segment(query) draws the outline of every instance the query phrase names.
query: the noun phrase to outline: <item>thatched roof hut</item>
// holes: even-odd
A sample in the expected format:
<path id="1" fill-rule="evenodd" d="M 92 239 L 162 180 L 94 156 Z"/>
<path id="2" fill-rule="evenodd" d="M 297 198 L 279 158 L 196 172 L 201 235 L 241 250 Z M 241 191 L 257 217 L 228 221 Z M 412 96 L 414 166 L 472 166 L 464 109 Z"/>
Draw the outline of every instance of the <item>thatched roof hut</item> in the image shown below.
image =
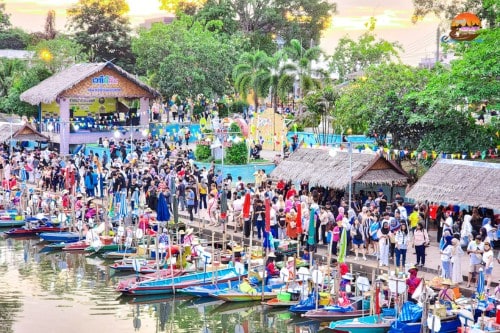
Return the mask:
<path id="1" fill-rule="evenodd" d="M 405 196 L 418 201 L 425 201 L 450 204 L 459 204 L 489 208 L 494 209 L 500 209 L 500 164 L 471 161 L 444 159 L 440 159 L 426 172 L 410 190 Z"/>
<path id="2" fill-rule="evenodd" d="M 289 157 L 279 164 L 271 173 L 271 178 L 282 179 L 289 181 L 303 181 L 308 182 L 310 186 L 320 186 L 338 189 L 345 189 L 349 186 L 350 160 L 348 151 L 335 151 L 327 149 L 300 148 Z M 352 170 L 353 184 L 374 185 L 379 185 L 402 186 L 406 185 L 409 177 L 407 173 L 394 163 L 387 160 L 379 154 L 359 153 L 352 152 Z"/>
<path id="3" fill-rule="evenodd" d="M 0 123 L 0 142 L 6 142 L 11 139 L 19 141 L 39 141 L 44 142 L 49 141 L 49 137 L 46 136 L 37 131 L 32 125 L 28 123 L 24 124 L 20 123 Z"/>
<path id="4" fill-rule="evenodd" d="M 110 62 L 102 63 L 86 63 L 76 64 L 48 78 L 37 85 L 29 89 L 20 95 L 21 100 L 30 104 L 35 105 L 42 103 L 49 104 L 53 102 L 66 91 L 72 88 L 87 78 L 101 71 L 105 68 L 110 68 L 119 74 L 132 82 L 155 97 L 161 95 L 157 91 L 142 82 L 135 76 L 127 72 L 120 67 Z M 127 96 L 132 98 L 137 96 Z"/>

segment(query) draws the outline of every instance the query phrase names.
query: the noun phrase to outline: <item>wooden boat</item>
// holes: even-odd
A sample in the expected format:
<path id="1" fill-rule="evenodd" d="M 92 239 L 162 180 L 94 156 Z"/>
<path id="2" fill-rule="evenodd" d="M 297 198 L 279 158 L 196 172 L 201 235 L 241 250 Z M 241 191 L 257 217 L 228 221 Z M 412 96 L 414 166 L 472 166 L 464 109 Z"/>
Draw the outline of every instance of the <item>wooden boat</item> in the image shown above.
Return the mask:
<path id="1" fill-rule="evenodd" d="M 80 237 L 79 233 L 73 232 L 68 232 L 50 233 L 46 232 L 39 235 L 44 241 L 49 242 L 71 243 L 76 242 L 80 239 Z"/>
<path id="2" fill-rule="evenodd" d="M 138 282 L 147 281 L 151 281 L 155 280 L 159 278 L 168 278 L 180 276 L 185 273 L 181 270 L 175 269 L 173 270 L 170 269 L 166 270 L 160 270 L 156 272 L 142 275 L 137 275 L 133 278 L 124 279 L 119 282 L 116 289 L 121 289 L 129 287 L 133 285 Z"/>
<path id="3" fill-rule="evenodd" d="M 61 249 L 64 251 L 81 251 L 85 250 L 88 246 L 88 244 L 84 241 L 77 241 L 77 242 L 66 244 L 66 246 Z"/>
<path id="4" fill-rule="evenodd" d="M 364 333 L 368 331 L 371 333 L 385 333 L 390 327 L 392 323 L 396 318 L 394 317 L 387 317 L 376 315 L 371 315 L 357 318 L 333 321 L 329 324 L 329 328 L 334 329 L 346 330 L 355 333 Z"/>
<path id="5" fill-rule="evenodd" d="M 264 305 L 274 308 L 287 307 L 287 308 L 298 304 L 300 302 L 298 301 L 287 301 L 279 300 L 278 298 L 274 298 L 272 299 L 261 303 Z"/>
<path id="6" fill-rule="evenodd" d="M 310 310 L 303 314 L 303 316 L 312 319 L 324 321 L 334 321 L 348 319 L 357 318 L 363 316 L 369 315 L 370 311 L 368 310 L 358 310 L 344 311 L 346 312 L 340 311 L 328 310 L 328 306 L 324 308 L 315 310 Z"/>
<path id="7" fill-rule="evenodd" d="M 134 266 L 138 264 L 139 269 L 138 273 L 144 274 L 153 273 L 157 271 L 156 267 L 157 265 L 156 260 L 150 260 L 138 258 L 136 259 L 130 258 L 120 260 L 108 266 L 113 270 L 119 272 L 137 272 Z M 160 262 L 158 265 L 163 268 L 164 264 Z"/>
<path id="8" fill-rule="evenodd" d="M 237 290 L 232 289 L 230 290 L 214 292 L 209 296 L 228 302 L 243 302 L 262 301 L 271 299 L 276 298 L 278 292 L 272 291 L 266 291 L 262 292 L 257 290 L 257 293 L 247 293 Z"/>
<path id="9" fill-rule="evenodd" d="M 40 227 L 30 228 L 23 227 L 19 228 L 14 228 L 4 233 L 8 236 L 11 237 L 21 237 L 34 236 L 40 233 L 45 232 L 60 232 L 65 231 L 69 228 L 65 227 L 47 226 L 46 226 L 38 226 Z"/>
<path id="10" fill-rule="evenodd" d="M 20 220 L 10 219 L 11 218 L 7 219 L 0 220 L 0 228 L 10 228 L 21 227 L 25 225 L 25 221 L 24 220 Z"/>
<path id="11" fill-rule="evenodd" d="M 98 253 L 111 252 L 120 250 L 120 248 L 124 248 L 124 246 L 123 245 L 115 244 L 109 244 L 107 245 L 103 245 L 98 247 L 92 246 L 88 246 L 85 250 L 85 252 L 96 254 Z"/>
<path id="12" fill-rule="evenodd" d="M 137 256 L 137 254 L 136 249 L 130 249 L 126 248 L 118 251 L 113 251 L 102 253 L 102 257 L 108 259 L 121 259 L 125 257 L 130 259 L 131 258 Z"/>
<path id="13" fill-rule="evenodd" d="M 405 323 L 398 321 L 394 321 L 391 326 L 388 332 L 391 333 L 420 333 L 422 325 L 420 321 L 416 322 L 409 323 Z M 453 316 L 441 319 L 441 326 L 440 333 L 455 333 L 459 330 L 457 329 L 463 325 L 458 317 L 458 316 Z"/>
<path id="14" fill-rule="evenodd" d="M 196 297 L 210 297 L 214 293 L 220 291 L 230 290 L 238 287 L 239 282 L 228 281 L 226 282 L 221 282 L 214 284 L 207 285 L 201 286 L 193 286 L 185 288 L 178 290 L 178 292 Z"/>
<path id="15" fill-rule="evenodd" d="M 209 271 L 201 273 L 196 273 L 180 276 L 161 279 L 156 279 L 152 281 L 148 281 L 138 282 L 130 286 L 117 288 L 117 291 L 127 294 L 140 295 L 163 294 L 172 293 L 175 288 L 175 290 L 185 288 L 196 285 L 206 285 L 212 283 L 212 280 L 216 279 L 220 282 L 225 282 L 231 280 L 237 280 L 241 275 L 233 268 L 227 268 L 217 271 Z"/>

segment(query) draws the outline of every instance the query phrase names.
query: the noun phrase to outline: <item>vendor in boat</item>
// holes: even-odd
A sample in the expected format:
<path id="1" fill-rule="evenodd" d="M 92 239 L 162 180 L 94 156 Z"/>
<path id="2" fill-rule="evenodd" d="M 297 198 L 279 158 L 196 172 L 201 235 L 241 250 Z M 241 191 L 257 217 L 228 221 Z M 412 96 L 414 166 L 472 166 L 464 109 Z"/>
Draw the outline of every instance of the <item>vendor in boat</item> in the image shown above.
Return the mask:
<path id="1" fill-rule="evenodd" d="M 296 269 L 295 266 L 295 258 L 293 257 L 288 257 L 286 267 L 287 271 L 288 269 L 289 277 L 289 281 L 293 281 L 295 278 Z"/>
<path id="2" fill-rule="evenodd" d="M 187 228 L 189 229 L 186 229 L 184 237 L 182 242 L 184 246 L 191 246 L 193 242 L 194 238 L 193 229 L 191 228 Z"/>
<path id="3" fill-rule="evenodd" d="M 442 288 L 438 294 L 438 300 L 441 301 L 454 302 L 456 298 L 455 295 L 454 291 L 451 287 L 453 286 L 453 282 L 449 279 L 445 279 L 441 282 Z"/>
<path id="4" fill-rule="evenodd" d="M 348 297 L 351 297 L 352 295 L 352 287 L 351 285 L 354 279 L 353 275 L 351 273 L 347 273 L 341 276 L 340 288 L 338 289 L 342 292 L 345 292 Z"/>
<path id="5" fill-rule="evenodd" d="M 266 271 L 269 277 L 278 277 L 280 274 L 280 272 L 275 263 L 276 257 L 274 253 L 270 253 L 268 256 L 267 262 L 266 265 Z"/>
<path id="6" fill-rule="evenodd" d="M 411 300 L 413 294 L 420 283 L 421 282 L 421 278 L 417 277 L 418 269 L 414 266 L 412 266 L 408 271 L 410 275 L 406 280 L 406 284 L 408 288 L 407 290 L 408 292 L 408 299 Z"/>

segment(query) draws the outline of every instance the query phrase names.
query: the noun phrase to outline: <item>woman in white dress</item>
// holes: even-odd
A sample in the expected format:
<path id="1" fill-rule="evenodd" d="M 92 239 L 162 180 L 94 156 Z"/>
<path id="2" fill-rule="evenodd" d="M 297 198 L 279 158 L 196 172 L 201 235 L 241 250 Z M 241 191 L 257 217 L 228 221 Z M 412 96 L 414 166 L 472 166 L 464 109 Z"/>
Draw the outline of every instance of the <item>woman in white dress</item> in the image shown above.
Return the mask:
<path id="1" fill-rule="evenodd" d="M 459 284 L 463 282 L 463 277 L 461 265 L 462 256 L 464 255 L 464 251 L 462 249 L 460 245 L 460 241 L 458 239 L 454 238 L 452 240 L 451 256 L 451 260 L 452 270 L 451 278 L 454 284 Z"/>

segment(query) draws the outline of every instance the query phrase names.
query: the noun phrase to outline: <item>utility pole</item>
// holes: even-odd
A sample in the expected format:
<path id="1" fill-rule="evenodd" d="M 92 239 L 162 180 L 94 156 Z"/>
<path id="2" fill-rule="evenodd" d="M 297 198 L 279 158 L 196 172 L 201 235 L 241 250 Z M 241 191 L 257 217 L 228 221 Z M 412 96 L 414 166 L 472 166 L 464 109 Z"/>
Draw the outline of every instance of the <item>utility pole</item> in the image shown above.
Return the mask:
<path id="1" fill-rule="evenodd" d="M 439 24 L 436 31 L 436 47 L 435 64 L 437 64 L 440 60 L 439 61 L 440 56 L 440 29 Z"/>

